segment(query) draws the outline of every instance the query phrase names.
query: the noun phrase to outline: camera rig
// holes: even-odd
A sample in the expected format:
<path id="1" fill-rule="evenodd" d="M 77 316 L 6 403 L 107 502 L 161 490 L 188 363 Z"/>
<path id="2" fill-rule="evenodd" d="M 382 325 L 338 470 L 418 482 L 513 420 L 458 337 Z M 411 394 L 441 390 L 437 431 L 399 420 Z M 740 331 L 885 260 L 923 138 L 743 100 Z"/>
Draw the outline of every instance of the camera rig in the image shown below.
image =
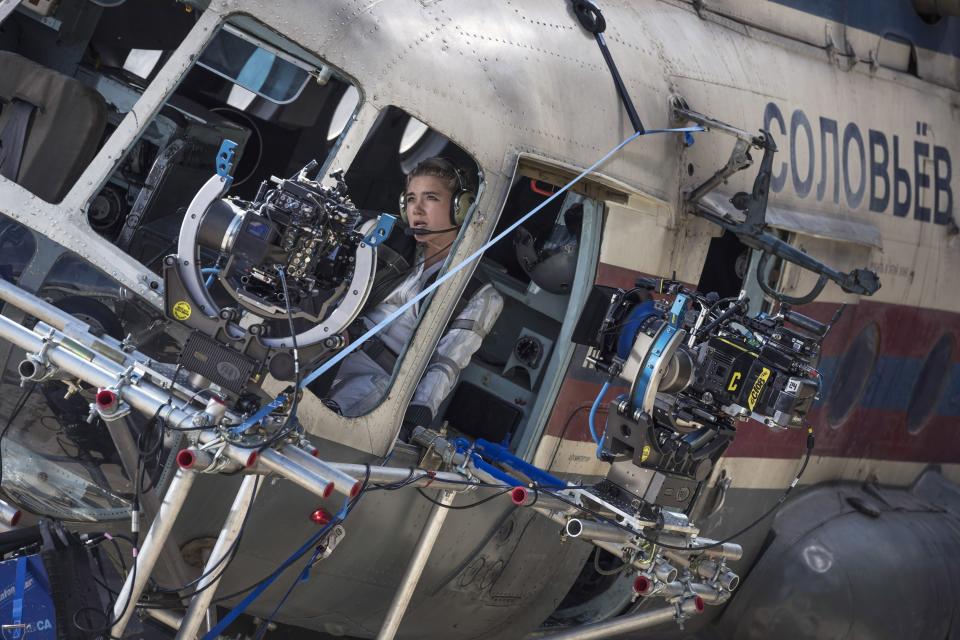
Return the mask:
<path id="1" fill-rule="evenodd" d="M 375 271 L 376 245 L 389 236 L 395 218 L 386 214 L 366 220 L 350 201 L 342 173 L 331 173 L 332 187 L 319 184 L 315 160 L 290 178 L 264 181 L 253 201 L 222 197 L 231 184 L 230 170 L 235 144 L 225 140 L 218 155 L 217 170 L 191 201 L 180 229 L 177 253 L 166 257 L 163 270 L 166 314 L 191 330 L 179 366 L 200 375 L 235 397 L 256 392 L 268 372 L 279 380 L 294 381 L 301 366 L 311 367 L 344 345 L 343 331 L 353 321 L 367 298 Z"/>
<path id="2" fill-rule="evenodd" d="M 604 493 L 615 502 L 654 504 L 688 513 L 711 469 L 735 437 L 737 423 L 751 419 L 776 429 L 800 428 L 820 388 L 819 376 L 814 366 L 829 326 L 791 310 L 785 303 L 776 315 L 747 315 L 748 299 L 743 296 L 720 299 L 715 293 L 704 295 L 688 290 L 676 281 L 641 278 L 631 290 L 595 287 L 575 332 L 574 341 L 589 346 L 587 360 L 593 368 L 628 384 L 630 390 L 609 403 L 606 431 L 598 446 L 598 456 L 613 464 Z M 650 290 L 668 294 L 673 301 L 651 299 Z"/>

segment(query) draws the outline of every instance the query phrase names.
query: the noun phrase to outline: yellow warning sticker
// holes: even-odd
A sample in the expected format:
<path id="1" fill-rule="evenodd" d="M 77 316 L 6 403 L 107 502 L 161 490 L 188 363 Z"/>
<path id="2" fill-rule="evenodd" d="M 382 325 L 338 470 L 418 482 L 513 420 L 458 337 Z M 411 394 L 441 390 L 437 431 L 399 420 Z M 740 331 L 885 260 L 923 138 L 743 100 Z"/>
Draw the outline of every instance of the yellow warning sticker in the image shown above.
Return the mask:
<path id="1" fill-rule="evenodd" d="M 641 462 L 645 462 L 649 458 L 651 453 L 651 449 L 650 445 L 644 445 L 642 449 L 641 458 Z"/>
<path id="2" fill-rule="evenodd" d="M 756 379 L 748 397 L 748 407 L 752 412 L 758 400 L 767 380 L 769 379 L 771 372 L 768 368 L 764 367 Z"/>
<path id="3" fill-rule="evenodd" d="M 186 321 L 191 315 L 192 309 L 189 303 L 185 301 L 179 301 L 172 307 L 172 314 L 175 319 L 179 321 Z"/>

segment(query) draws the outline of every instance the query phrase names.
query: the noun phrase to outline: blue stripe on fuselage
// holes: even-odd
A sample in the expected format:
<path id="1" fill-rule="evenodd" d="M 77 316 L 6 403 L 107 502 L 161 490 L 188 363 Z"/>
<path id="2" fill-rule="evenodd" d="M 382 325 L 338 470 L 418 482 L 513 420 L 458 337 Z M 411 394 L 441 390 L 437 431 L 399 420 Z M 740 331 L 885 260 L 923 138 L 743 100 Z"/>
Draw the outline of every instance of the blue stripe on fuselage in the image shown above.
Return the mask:
<path id="1" fill-rule="evenodd" d="M 960 17 L 943 17 L 935 24 L 926 24 L 915 11 L 911 0 L 767 0 L 807 13 L 881 36 L 892 35 L 913 43 L 918 47 L 960 58 Z"/>

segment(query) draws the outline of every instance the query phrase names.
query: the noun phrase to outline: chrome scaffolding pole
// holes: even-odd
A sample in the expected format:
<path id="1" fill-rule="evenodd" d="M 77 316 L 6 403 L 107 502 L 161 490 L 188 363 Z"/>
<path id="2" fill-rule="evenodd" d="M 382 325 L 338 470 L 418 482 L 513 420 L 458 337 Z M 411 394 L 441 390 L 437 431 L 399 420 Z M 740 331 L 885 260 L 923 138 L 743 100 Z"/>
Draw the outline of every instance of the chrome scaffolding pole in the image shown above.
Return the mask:
<path id="1" fill-rule="evenodd" d="M 180 625 L 176 640 L 194 640 L 205 618 L 227 562 L 225 558 L 238 538 L 240 531 L 261 484 L 258 475 L 248 475 L 243 480 L 204 570 L 204 578 L 197 583 L 197 594 L 193 596 Z"/>
<path id="2" fill-rule="evenodd" d="M 438 504 L 434 504 L 414 551 L 413 555 L 388 611 L 382 626 L 377 636 L 377 640 L 392 640 L 395 636 L 401 621 L 407 609 L 424 568 L 448 513 L 448 509 L 456 494 L 452 491 L 445 491 L 441 494 Z"/>
<path id="3" fill-rule="evenodd" d="M 609 621 L 584 625 L 568 630 L 553 634 L 536 634 L 527 637 L 541 640 L 602 640 L 614 636 L 645 629 L 675 620 L 690 614 L 695 614 L 703 612 L 703 603 L 695 596 L 682 601 L 676 605 L 654 610 L 620 617 Z"/>
<path id="4" fill-rule="evenodd" d="M 110 634 L 115 637 L 122 637 L 125 629 L 136 609 L 136 604 L 153 571 L 156 562 L 170 533 L 173 525 L 184 503 L 196 476 L 194 472 L 178 468 L 167 490 L 160 508 L 149 529 L 140 548 L 114 605 L 113 617 L 114 621 Z"/>

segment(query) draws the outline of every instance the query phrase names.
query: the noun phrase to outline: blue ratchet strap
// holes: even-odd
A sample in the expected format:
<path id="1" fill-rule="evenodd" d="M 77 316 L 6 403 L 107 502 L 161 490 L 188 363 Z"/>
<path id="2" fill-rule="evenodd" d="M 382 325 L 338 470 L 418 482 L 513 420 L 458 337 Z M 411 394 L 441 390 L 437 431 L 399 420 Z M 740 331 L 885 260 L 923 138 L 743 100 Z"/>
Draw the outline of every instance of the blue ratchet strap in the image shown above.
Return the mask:
<path id="1" fill-rule="evenodd" d="M 203 640 L 214 640 L 258 597 L 291 565 L 322 539 L 336 524 L 343 521 L 347 516 L 348 499 L 335 517 L 317 533 L 312 536 L 290 556 L 269 576 L 265 579 L 225 616 L 216 626 L 203 636 Z M 304 578 L 302 573 L 297 583 Z M 308 571 L 305 576 L 309 577 Z"/>
<path id="2" fill-rule="evenodd" d="M 627 145 L 642 135 L 657 133 L 678 133 L 704 131 L 703 127 L 694 126 L 681 128 L 649 130 L 643 133 L 633 133 L 572 180 L 529 212 L 521 217 L 474 252 L 437 279 L 410 300 L 391 313 L 304 378 L 299 386 L 303 389 L 355 351 L 412 307 L 428 296 L 479 257 L 490 247 L 509 235 L 534 215 L 588 175 Z M 230 430 L 236 434 L 248 429 L 284 402 L 275 400 L 256 413 L 240 425 Z"/>
<path id="3" fill-rule="evenodd" d="M 474 441 L 475 451 L 493 462 L 505 465 L 523 474 L 531 481 L 544 487 L 559 488 L 565 487 L 567 483 L 547 472 L 535 466 L 516 456 L 503 446 L 480 439 Z"/>
<path id="4" fill-rule="evenodd" d="M 22 634 L 21 622 L 23 613 L 24 595 L 26 579 L 27 560 L 27 556 L 20 556 L 17 560 L 15 579 L 15 586 L 14 599 L 12 605 L 12 638 L 17 639 L 21 638 Z"/>

